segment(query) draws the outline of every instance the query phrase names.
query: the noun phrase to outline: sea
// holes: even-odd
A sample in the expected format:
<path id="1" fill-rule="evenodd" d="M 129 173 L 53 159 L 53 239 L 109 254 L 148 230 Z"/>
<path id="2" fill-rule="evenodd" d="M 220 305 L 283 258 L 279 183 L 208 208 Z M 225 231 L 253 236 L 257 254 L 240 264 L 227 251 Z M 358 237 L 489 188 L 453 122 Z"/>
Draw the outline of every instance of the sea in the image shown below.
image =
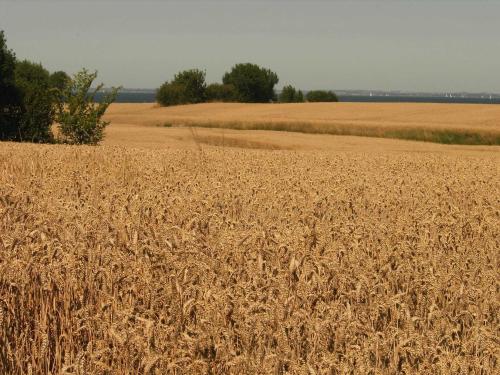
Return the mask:
<path id="1" fill-rule="evenodd" d="M 378 103 L 422 103 L 477 104 L 500 104 L 500 95 L 478 94 L 460 94 L 456 95 L 448 94 L 389 94 L 385 93 L 377 94 L 349 94 L 337 93 L 340 102 L 355 102 Z M 123 103 L 146 103 L 155 102 L 155 90 L 123 90 L 118 95 L 116 102 Z M 98 94 L 95 99 L 98 101 L 102 98 L 102 94 Z"/>
<path id="2" fill-rule="evenodd" d="M 500 97 L 494 97 L 490 98 L 489 96 L 481 97 L 463 97 L 459 96 L 455 97 L 437 96 L 414 96 L 382 95 L 378 96 L 362 95 L 355 95 L 343 96 L 339 95 L 338 97 L 340 102 L 362 102 L 385 103 L 432 103 L 465 104 L 500 104 Z"/>

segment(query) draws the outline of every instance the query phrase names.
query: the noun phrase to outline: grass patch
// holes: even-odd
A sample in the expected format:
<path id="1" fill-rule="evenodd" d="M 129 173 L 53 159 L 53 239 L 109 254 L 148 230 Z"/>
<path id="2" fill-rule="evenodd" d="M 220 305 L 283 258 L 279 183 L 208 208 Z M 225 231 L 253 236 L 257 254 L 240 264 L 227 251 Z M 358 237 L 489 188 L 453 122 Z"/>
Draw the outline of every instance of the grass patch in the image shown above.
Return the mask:
<path id="1" fill-rule="evenodd" d="M 235 138 L 231 137 L 215 136 L 203 136 L 197 135 L 195 137 L 195 141 L 200 143 L 214 146 L 225 147 L 241 148 L 252 149 L 256 149 L 275 150 L 290 149 L 285 147 L 275 144 L 267 142 L 262 142 Z"/>
<path id="2" fill-rule="evenodd" d="M 163 123 L 157 123 L 156 126 L 159 127 L 163 127 L 170 128 L 174 126 L 175 125 L 171 122 L 165 122 Z"/>
<path id="3" fill-rule="evenodd" d="M 474 145 L 500 145 L 500 134 L 489 132 L 475 132 L 460 130 L 428 129 L 411 129 L 386 131 L 386 137 L 390 138 L 394 138 L 412 140 L 447 144 Z"/>
<path id="4" fill-rule="evenodd" d="M 181 124 L 184 126 L 191 126 L 209 128 L 225 128 L 239 130 L 263 130 L 296 132 L 314 134 L 345 135 L 399 139 L 419 141 L 447 144 L 470 145 L 500 145 L 500 132 L 480 130 L 476 131 L 468 129 L 451 129 L 404 127 L 399 128 L 389 127 L 373 127 L 354 124 L 331 124 L 299 122 L 240 122 L 228 121 L 216 122 L 207 121 L 203 122 L 192 122 Z"/>

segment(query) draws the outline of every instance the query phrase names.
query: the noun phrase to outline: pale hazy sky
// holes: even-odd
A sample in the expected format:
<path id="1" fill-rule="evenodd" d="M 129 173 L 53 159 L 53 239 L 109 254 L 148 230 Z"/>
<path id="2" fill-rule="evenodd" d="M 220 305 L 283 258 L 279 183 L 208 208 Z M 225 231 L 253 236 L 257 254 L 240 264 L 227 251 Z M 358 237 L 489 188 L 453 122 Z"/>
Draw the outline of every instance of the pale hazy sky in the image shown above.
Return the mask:
<path id="1" fill-rule="evenodd" d="M 109 85 L 121 85 L 132 88 L 155 88 L 179 70 L 187 68 L 206 69 L 208 82 L 220 81 L 224 72 L 237 62 L 254 62 L 276 71 L 280 78 L 279 88 L 288 82 L 302 89 L 326 88 L 331 89 L 382 89 L 386 90 L 500 92 L 500 0 L 442 0 L 300 1 L 98 1 L 0 0 L 0 28 L 5 31 L 9 47 L 15 50 L 18 57 L 40 62 L 51 71 L 62 70 L 72 73 L 83 67 L 99 70 L 99 80 Z"/>

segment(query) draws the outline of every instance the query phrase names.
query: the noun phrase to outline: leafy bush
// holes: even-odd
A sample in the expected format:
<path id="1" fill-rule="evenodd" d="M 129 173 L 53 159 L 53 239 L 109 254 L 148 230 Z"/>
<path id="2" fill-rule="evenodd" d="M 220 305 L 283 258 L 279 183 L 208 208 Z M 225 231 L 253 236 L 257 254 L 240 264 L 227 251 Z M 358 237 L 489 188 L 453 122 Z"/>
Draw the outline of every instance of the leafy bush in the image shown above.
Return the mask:
<path id="1" fill-rule="evenodd" d="M 205 72 L 197 69 L 192 69 L 180 72 L 176 74 L 171 82 L 165 82 L 157 91 L 156 99 L 159 104 L 165 106 L 184 104 L 190 104 L 199 103 L 205 101 L 205 92 L 206 88 L 205 77 Z"/>
<path id="2" fill-rule="evenodd" d="M 99 85 L 93 92 L 89 93 L 92 83 L 97 76 L 97 72 L 93 73 L 83 70 L 70 79 L 67 74 L 61 71 L 51 74 L 39 64 L 26 61 L 16 62 L 15 54 L 7 48 L 3 31 L 0 31 L 0 140 L 30 141 L 37 142 L 49 142 L 53 140 L 53 135 L 51 129 L 54 120 L 58 120 L 61 137 L 61 141 L 74 144 L 97 144 L 103 137 L 104 128 L 109 124 L 101 119 L 107 108 L 116 98 L 118 88 L 113 88 L 100 103 L 95 103 L 94 99 L 96 94 L 102 89 L 103 85 Z"/>
<path id="3" fill-rule="evenodd" d="M 63 94 L 67 87 L 71 82 L 71 78 L 68 74 L 63 71 L 56 71 L 50 75 L 49 80 L 50 85 L 53 90 L 56 97 L 56 100 L 61 101 L 65 101 Z"/>
<path id="4" fill-rule="evenodd" d="M 59 129 L 62 136 L 61 142 L 73 144 L 89 144 L 94 145 L 99 143 L 104 138 L 104 129 L 110 123 L 102 120 L 102 117 L 109 106 L 116 98 L 119 88 L 112 88 L 111 91 L 103 95 L 103 99 L 98 104 L 94 99 L 96 94 L 101 91 L 104 85 L 100 84 L 91 92 L 89 91 L 92 84 L 97 76 L 97 72 L 91 73 L 84 69 L 76 74 L 64 91 L 65 102 L 59 102 L 57 108 L 57 120 L 59 124 Z"/>
<path id="5" fill-rule="evenodd" d="M 264 103 L 276 100 L 276 95 L 274 89 L 274 87 L 279 81 L 277 74 L 268 69 L 257 66 L 259 65 L 248 63 L 237 64 L 232 68 L 230 72 L 226 72 L 223 77 L 223 83 L 232 85 L 235 87 L 238 94 L 238 100 L 242 102 L 260 102 Z"/>
<path id="6" fill-rule="evenodd" d="M 318 90 L 312 90 L 314 91 L 309 91 L 306 96 L 308 102 L 338 102 L 338 98 L 336 94 L 332 91 Z"/>
<path id="7" fill-rule="evenodd" d="M 289 85 L 288 85 L 283 88 L 283 89 L 279 97 L 279 101 L 283 103 L 296 103 L 303 102 L 304 100 L 303 94 L 300 90 L 296 90 L 293 86 Z"/>
<path id="8" fill-rule="evenodd" d="M 49 73 L 41 64 L 33 63 L 25 60 L 16 63 L 15 74 L 15 82 L 21 94 L 23 109 L 18 128 L 18 140 L 22 141 L 41 142 L 50 142 L 53 138 L 51 130 L 51 126 L 54 121 L 55 116 L 54 105 L 55 97 L 50 85 Z"/>
<path id="9" fill-rule="evenodd" d="M 17 140 L 19 137 L 19 126 L 20 120 L 23 110 L 21 93 L 15 84 L 15 54 L 7 48 L 4 32 L 0 30 L 0 140 Z"/>
<path id="10" fill-rule="evenodd" d="M 57 89 L 61 91 L 64 91 L 71 81 L 71 77 L 67 76 L 69 75 L 63 71 L 57 71 L 53 73 L 52 73 L 49 78 L 50 84 L 51 87 Z"/>
<path id="11" fill-rule="evenodd" d="M 300 103 L 305 101 L 304 97 L 303 92 L 299 90 L 297 94 L 296 101 L 296 102 Z"/>
<path id="12" fill-rule="evenodd" d="M 227 84 L 213 83 L 208 85 L 205 92 L 207 101 L 218 102 L 232 102 L 237 101 L 238 94 L 233 84 Z"/>
<path id="13" fill-rule="evenodd" d="M 157 91 L 156 95 L 156 99 L 159 104 L 163 106 L 170 106 L 184 104 L 187 102 L 185 98 L 185 86 L 180 84 L 165 82 Z"/>
<path id="14" fill-rule="evenodd" d="M 199 103 L 205 101 L 205 94 L 206 84 L 205 79 L 206 73 L 198 69 L 193 69 L 189 70 L 185 70 L 176 74 L 172 83 L 184 86 L 185 90 L 184 96 L 184 100 L 188 103 Z"/>

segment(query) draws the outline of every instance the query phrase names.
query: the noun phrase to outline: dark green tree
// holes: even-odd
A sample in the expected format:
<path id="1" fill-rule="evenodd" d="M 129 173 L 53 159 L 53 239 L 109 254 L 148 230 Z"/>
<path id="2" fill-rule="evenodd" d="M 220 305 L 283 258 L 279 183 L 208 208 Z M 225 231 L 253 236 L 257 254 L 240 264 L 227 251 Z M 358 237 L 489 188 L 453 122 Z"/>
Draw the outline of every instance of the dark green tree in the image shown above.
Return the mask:
<path id="1" fill-rule="evenodd" d="M 231 84 L 227 84 L 213 83 L 208 85 L 206 89 L 206 100 L 213 102 L 233 102 L 237 101 L 238 96 L 235 87 Z"/>
<path id="2" fill-rule="evenodd" d="M 186 90 L 184 85 L 166 82 L 160 86 L 156 93 L 156 99 L 159 104 L 163 106 L 170 106 L 184 104 L 186 103 L 185 94 Z"/>
<path id="3" fill-rule="evenodd" d="M 283 89 L 279 97 L 279 101 L 283 103 L 294 103 L 303 102 L 304 100 L 302 92 L 300 90 L 296 90 L 293 86 L 289 85 L 283 87 Z"/>
<path id="4" fill-rule="evenodd" d="M 15 67 L 16 61 L 15 54 L 7 48 L 4 32 L 0 30 L 0 140 L 17 140 L 19 137 L 19 122 L 23 112 L 21 92 L 15 85 Z"/>
<path id="5" fill-rule="evenodd" d="M 305 101 L 304 98 L 303 92 L 300 89 L 297 94 L 297 102 L 301 103 Z"/>
<path id="6" fill-rule="evenodd" d="M 186 103 L 199 103 L 205 101 L 205 94 L 206 84 L 205 80 L 206 74 L 204 71 L 197 69 L 192 69 L 188 70 L 185 70 L 178 73 L 174 76 L 172 83 L 175 84 L 184 86 L 185 91 L 184 96 Z"/>
<path id="7" fill-rule="evenodd" d="M 92 83 L 97 78 L 97 72 L 91 73 L 84 69 L 75 75 L 63 93 L 66 102 L 59 102 L 57 106 L 57 120 L 62 137 L 61 141 L 66 143 L 75 144 L 85 144 L 96 145 L 103 139 L 105 127 L 110 123 L 101 119 L 109 105 L 115 100 L 120 88 L 112 88 L 109 92 L 105 94 L 100 102 L 96 102 L 95 97 L 103 88 L 103 84 L 98 85 L 95 89 L 91 90 Z"/>
<path id="8" fill-rule="evenodd" d="M 242 64 L 237 64 L 232 68 L 230 72 L 226 72 L 223 77 L 223 83 L 232 85 L 235 87 L 238 94 L 238 100 L 242 102 L 260 102 L 264 103 L 272 101 L 276 99 L 274 87 L 279 81 L 277 74 L 268 69 L 257 66 L 259 65 L 248 63 L 244 63 Z"/>
<path id="9" fill-rule="evenodd" d="M 49 72 L 40 64 L 35 63 L 25 60 L 16 63 L 15 74 L 15 83 L 21 94 L 23 110 L 18 129 L 18 140 L 22 141 L 39 142 L 50 142 L 52 138 L 51 126 L 54 121 L 55 111 L 54 112 L 55 97 L 50 85 L 49 76 Z"/>
<path id="10" fill-rule="evenodd" d="M 182 71 L 176 74 L 171 82 L 165 82 L 157 91 L 156 99 L 159 104 L 165 106 L 184 104 L 193 104 L 203 102 L 205 101 L 205 93 L 206 87 L 205 76 L 205 72 L 198 69 L 191 69 Z"/>
<path id="11" fill-rule="evenodd" d="M 50 75 L 49 80 L 53 93 L 57 102 L 63 102 L 67 99 L 64 98 L 64 93 L 67 88 L 71 83 L 71 78 L 68 74 L 63 71 L 56 71 Z"/>
<path id="12" fill-rule="evenodd" d="M 336 94 L 332 91 L 318 90 L 312 90 L 314 91 L 309 91 L 306 96 L 307 101 L 310 102 L 338 102 L 338 98 Z"/>
<path id="13" fill-rule="evenodd" d="M 50 76 L 50 86 L 53 88 L 60 90 L 62 93 L 71 82 L 71 78 L 66 72 L 62 71 L 55 71 L 57 72 L 53 72 Z"/>

